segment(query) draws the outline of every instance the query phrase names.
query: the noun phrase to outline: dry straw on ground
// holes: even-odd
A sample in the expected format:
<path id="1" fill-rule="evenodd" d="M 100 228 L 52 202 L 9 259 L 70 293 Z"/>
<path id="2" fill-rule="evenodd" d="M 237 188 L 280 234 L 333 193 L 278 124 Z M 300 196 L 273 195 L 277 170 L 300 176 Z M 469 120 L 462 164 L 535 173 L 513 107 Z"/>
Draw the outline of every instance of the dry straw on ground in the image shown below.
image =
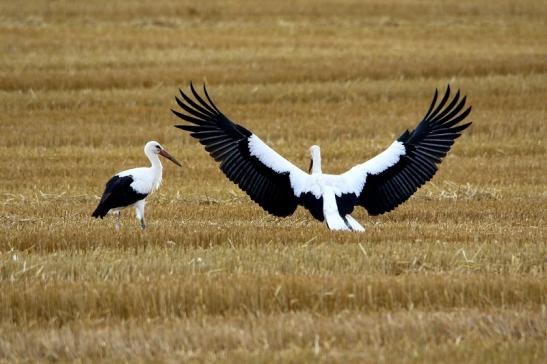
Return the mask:
<path id="1" fill-rule="evenodd" d="M 120 2 L 47 1 L 0 2 L 0 361 L 269 362 L 546 362 L 547 350 L 547 299 L 545 211 L 547 207 L 547 120 L 547 7 L 543 1 L 373 1 L 201 2 L 158 1 Z M 227 180 L 196 142 L 171 126 L 178 122 L 170 113 L 178 87 L 186 87 L 189 81 L 206 80 L 218 105 L 234 119 L 246 125 L 296 164 L 306 167 L 308 146 L 315 143 L 322 145 L 325 172 L 339 172 L 378 153 L 405 129 L 414 126 L 427 107 L 434 89 L 450 84 L 463 90 L 474 108 L 470 118 L 475 123 L 458 141 L 433 180 L 405 204 L 388 215 L 370 218 L 360 209 L 355 216 L 368 228 L 365 234 L 332 233 L 301 211 L 287 220 L 268 216 Z M 166 164 L 163 188 L 148 200 L 148 230 L 142 234 L 132 212 L 125 212 L 122 231 L 115 233 L 112 219 L 96 221 L 89 218 L 105 182 L 114 171 L 147 163 L 141 149 L 150 138 L 160 141 L 184 164 L 183 170 Z"/>

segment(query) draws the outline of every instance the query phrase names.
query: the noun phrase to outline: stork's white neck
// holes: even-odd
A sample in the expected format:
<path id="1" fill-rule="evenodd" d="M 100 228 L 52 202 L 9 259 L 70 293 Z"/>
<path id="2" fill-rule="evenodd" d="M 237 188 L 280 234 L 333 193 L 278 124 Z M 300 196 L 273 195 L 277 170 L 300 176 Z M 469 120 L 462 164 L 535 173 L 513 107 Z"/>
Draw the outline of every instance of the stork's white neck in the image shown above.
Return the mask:
<path id="1" fill-rule="evenodd" d="M 150 192 L 157 190 L 161 184 L 162 180 L 162 165 L 160 160 L 158 154 L 151 151 L 145 151 L 146 156 L 147 156 L 151 163 L 150 169 L 152 173 L 152 188 Z"/>
<path id="2" fill-rule="evenodd" d="M 151 168 L 156 171 L 159 171 L 160 175 L 162 170 L 162 165 L 157 153 L 151 152 L 147 152 L 149 151 L 145 152 L 146 156 L 147 156 L 151 163 Z"/>
<path id="3" fill-rule="evenodd" d="M 310 150 L 312 162 L 311 174 L 322 174 L 321 163 L 321 159 L 320 148 L 315 145 L 310 148 Z"/>

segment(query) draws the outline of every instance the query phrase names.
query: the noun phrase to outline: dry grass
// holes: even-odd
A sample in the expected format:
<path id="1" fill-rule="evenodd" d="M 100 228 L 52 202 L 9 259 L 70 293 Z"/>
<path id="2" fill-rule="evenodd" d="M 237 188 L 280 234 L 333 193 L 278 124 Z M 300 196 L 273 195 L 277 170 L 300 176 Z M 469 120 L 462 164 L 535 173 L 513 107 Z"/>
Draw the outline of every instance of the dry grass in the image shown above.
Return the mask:
<path id="1" fill-rule="evenodd" d="M 0 361 L 254 362 L 258 363 L 337 362 L 545 362 L 547 357 L 547 251 L 545 217 L 547 206 L 547 103 L 547 7 L 543 1 L 420 1 L 254 2 L 237 0 L 222 2 L 80 2 L 32 0 L 0 3 L 0 316 Z M 449 82 L 469 95 L 474 124 L 456 144 L 433 181 L 402 206 L 388 215 L 370 218 L 361 210 L 354 215 L 368 228 L 365 234 L 332 233 L 302 210 L 288 220 L 267 216 L 224 177 L 198 144 L 171 125 L 179 122 L 170 113 L 176 90 L 192 81 L 206 80 L 220 108 L 250 128 L 298 165 L 306 166 L 308 145 L 321 144 L 326 172 L 340 172 L 382 150 L 406 128 L 413 127 L 428 105 L 433 89 Z M 108 177 L 118 170 L 146 163 L 141 147 L 149 139 L 159 140 L 184 164 L 184 170 L 167 163 L 163 188 L 148 200 L 148 231 L 141 233 L 131 211 L 125 213 L 122 231 L 115 233 L 112 218 L 97 222 L 89 217 Z"/>

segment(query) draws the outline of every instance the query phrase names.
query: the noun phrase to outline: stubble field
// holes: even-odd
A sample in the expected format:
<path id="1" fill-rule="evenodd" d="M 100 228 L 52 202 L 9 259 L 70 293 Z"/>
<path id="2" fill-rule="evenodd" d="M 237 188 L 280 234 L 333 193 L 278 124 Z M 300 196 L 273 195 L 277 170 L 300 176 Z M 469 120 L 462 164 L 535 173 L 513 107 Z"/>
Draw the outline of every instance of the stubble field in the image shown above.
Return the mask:
<path id="1" fill-rule="evenodd" d="M 545 216 L 547 205 L 547 21 L 547 6 L 544 1 L 383 1 L 291 2 L 214 1 L 55 2 L 29 1 L 0 1 L 0 362 L 64 361 L 329 363 L 372 362 L 545 362 L 547 355 L 547 252 Z M 456 143 L 433 180 L 391 214 L 369 218 L 361 208 L 353 214 L 367 229 L 365 234 L 332 233 L 302 210 L 284 220 L 268 216 L 223 175 L 197 142 L 172 126 L 180 122 L 170 113 L 178 87 L 187 88 L 190 79 L 199 84 L 206 81 L 219 109 L 251 130 L 301 168 L 307 168 L 309 145 L 321 144 L 324 172 L 339 173 L 385 149 L 403 130 L 414 127 L 428 107 L 435 88 L 444 89 L 448 83 L 468 96 L 473 124 Z M 147 230 L 141 233 L 133 211 L 124 211 L 122 231 L 115 232 L 112 216 L 100 222 L 90 217 L 108 178 L 119 170 L 148 164 L 142 150 L 146 140 L 159 140 L 183 165 L 183 169 L 165 161 L 162 189 L 147 200 Z"/>

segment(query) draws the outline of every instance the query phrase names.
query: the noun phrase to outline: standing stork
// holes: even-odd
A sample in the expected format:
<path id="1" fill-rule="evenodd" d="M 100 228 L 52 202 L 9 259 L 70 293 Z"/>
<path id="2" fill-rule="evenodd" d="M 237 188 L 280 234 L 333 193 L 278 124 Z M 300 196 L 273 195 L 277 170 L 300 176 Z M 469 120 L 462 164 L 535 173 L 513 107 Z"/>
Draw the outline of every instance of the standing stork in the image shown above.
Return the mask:
<path id="1" fill-rule="evenodd" d="M 145 198 L 151 193 L 158 189 L 162 180 L 162 165 L 158 155 L 160 155 L 170 160 L 180 167 L 182 165 L 173 157 L 156 141 L 148 141 L 144 148 L 144 152 L 150 161 L 151 166 L 130 169 L 121 172 L 112 177 L 107 183 L 103 194 L 98 206 L 93 213 L 91 217 L 102 218 L 111 210 L 116 216 L 116 230 L 119 230 L 120 224 L 120 211 L 128 207 L 134 206 L 136 211 L 136 216 L 139 221 L 143 230 L 145 227 L 144 214 Z"/>
<path id="2" fill-rule="evenodd" d="M 186 113 L 171 110 L 175 115 L 194 125 L 176 125 L 176 127 L 187 131 L 202 144 L 212 157 L 220 164 L 220 168 L 230 180 L 234 182 L 265 210 L 273 215 L 283 217 L 291 215 L 299 205 L 305 206 L 316 220 L 325 221 L 329 229 L 338 230 L 365 231 L 363 227 L 350 215 L 356 205 L 364 207 L 370 215 L 378 215 L 392 210 L 405 201 L 421 186 L 433 177 L 439 164 L 454 142 L 471 123 L 459 124 L 471 112 L 471 107 L 464 110 L 466 96 L 461 99 L 459 90 L 449 103 L 450 86 L 437 105 L 438 94 L 436 90 L 429 109 L 414 131 L 406 131 L 384 151 L 368 161 L 357 165 L 341 175 L 323 174 L 321 166 L 320 148 L 314 144 L 310 149 L 311 162 L 309 173 L 304 172 L 272 149 L 257 136 L 242 126 L 233 122 L 220 111 L 209 96 L 204 84 L 204 93 L 207 101 L 198 94 L 191 83 L 190 87 L 194 100 L 180 90 L 181 98 L 176 98 L 177 103 Z"/>

